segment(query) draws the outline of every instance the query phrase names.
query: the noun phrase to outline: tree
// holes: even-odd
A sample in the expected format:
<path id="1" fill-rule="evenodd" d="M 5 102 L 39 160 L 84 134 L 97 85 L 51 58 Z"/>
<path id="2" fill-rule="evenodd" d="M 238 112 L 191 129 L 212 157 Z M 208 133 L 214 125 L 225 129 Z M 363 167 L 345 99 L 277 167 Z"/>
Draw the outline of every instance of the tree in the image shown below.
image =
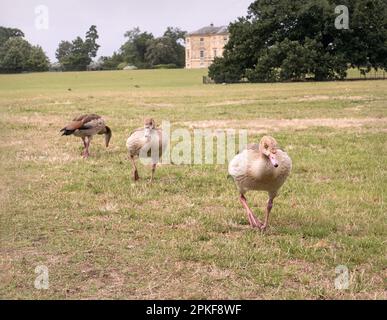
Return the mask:
<path id="1" fill-rule="evenodd" d="M 87 66 L 92 62 L 92 58 L 96 57 L 99 46 L 96 42 L 98 35 L 97 31 L 96 26 L 92 25 L 89 29 L 84 40 L 80 37 L 78 37 L 71 42 L 65 41 L 61 41 L 56 52 L 56 56 L 58 60 L 66 71 L 83 71 L 87 70 Z"/>
<path id="2" fill-rule="evenodd" d="M 110 57 L 102 56 L 98 59 L 101 63 L 101 68 L 104 70 L 116 70 L 119 64 L 123 62 L 125 62 L 121 53 L 114 52 L 112 56 Z"/>
<path id="3" fill-rule="evenodd" d="M 154 65 L 167 64 L 171 66 L 182 67 L 185 65 L 185 49 L 183 44 L 186 32 L 178 28 L 168 27 L 164 33 L 163 36 L 156 38 L 150 33 L 142 31 L 137 27 L 126 32 L 125 35 L 126 41 L 121 47 L 119 51 L 114 53 L 111 57 L 101 57 L 103 69 L 115 69 L 120 65 L 132 65 L 138 68 L 148 68 L 156 66 Z"/>
<path id="4" fill-rule="evenodd" d="M 92 25 L 89 29 L 86 34 L 86 37 L 84 45 L 86 50 L 87 50 L 89 57 L 92 58 L 96 57 L 98 49 L 101 46 L 96 43 L 96 40 L 99 38 L 96 27 L 95 25 Z"/>
<path id="5" fill-rule="evenodd" d="M 387 8 L 385 0 L 348 0 L 342 1 L 350 10 L 350 28 L 344 33 L 340 33 L 340 37 L 334 40 L 334 44 L 340 51 L 344 53 L 351 66 L 363 69 L 368 71 L 372 68 L 378 68 L 387 69 Z"/>
<path id="6" fill-rule="evenodd" d="M 0 68 L 1 72 L 10 73 L 17 73 L 27 71 L 28 67 L 28 61 L 31 50 L 31 45 L 27 41 L 20 37 L 11 37 L 6 41 L 0 49 Z"/>
<path id="7" fill-rule="evenodd" d="M 181 28 L 167 27 L 167 29 L 164 33 L 163 36 L 171 39 L 175 42 L 181 44 L 184 40 L 187 33 L 187 32 L 180 29 Z"/>
<path id="8" fill-rule="evenodd" d="M 20 37 L 10 37 L 0 49 L 0 72 L 11 73 L 16 73 L 30 71 L 47 71 L 49 68 L 49 60 L 43 50 L 40 46 L 31 46 L 27 41 Z"/>
<path id="9" fill-rule="evenodd" d="M 387 59 L 387 10 L 383 0 L 344 0 L 339 3 L 348 6 L 350 13 L 350 30 L 337 30 L 334 23 L 336 16 L 334 9 L 336 5 L 334 0 L 257 0 L 250 5 L 247 16 L 240 18 L 229 26 L 230 39 L 225 48 L 224 57 L 216 60 L 209 70 L 209 75 L 216 80 L 230 78 L 239 80 L 246 77 L 251 81 L 296 80 L 302 79 L 309 75 L 318 80 L 338 78 L 345 78 L 347 67 L 385 68 Z"/>
<path id="10" fill-rule="evenodd" d="M 16 28 L 8 28 L 0 26 L 0 48 L 9 38 L 14 37 L 19 37 L 23 38 L 24 37 L 24 33 L 20 30 Z"/>
<path id="11" fill-rule="evenodd" d="M 145 55 L 150 41 L 154 39 L 154 37 L 151 33 L 143 32 L 137 27 L 133 29 L 126 32 L 124 36 L 128 39 L 121 47 L 121 53 L 124 59 L 124 61 L 135 66 L 140 68 L 149 67 L 148 63 L 145 60 Z"/>
<path id="12" fill-rule="evenodd" d="M 88 48 L 82 38 L 78 37 L 72 42 L 72 47 L 71 52 L 67 57 L 66 55 L 61 62 L 66 70 L 79 71 L 85 71 L 92 60 L 89 55 Z"/>
<path id="13" fill-rule="evenodd" d="M 30 54 L 27 63 L 29 72 L 30 71 L 41 72 L 50 70 L 49 69 L 50 63 L 48 58 L 41 47 L 39 46 L 33 46 L 32 45 Z"/>
<path id="14" fill-rule="evenodd" d="M 163 36 L 165 38 L 170 39 L 171 43 L 171 47 L 172 46 L 175 53 L 174 56 L 176 57 L 175 61 L 171 61 L 167 63 L 170 63 L 175 64 L 179 67 L 184 67 L 185 65 L 185 48 L 183 45 L 187 32 L 182 30 L 179 28 L 168 27 Z"/>
<path id="15" fill-rule="evenodd" d="M 231 83 L 238 82 L 240 79 L 243 71 L 241 66 L 237 63 L 233 62 L 233 60 L 216 57 L 213 63 L 210 67 L 209 72 L 209 77 L 213 79 L 217 83 Z"/>
<path id="16" fill-rule="evenodd" d="M 62 41 L 60 42 L 55 54 L 58 61 L 60 61 L 65 57 L 70 55 L 73 47 L 71 42 L 67 41 Z"/>
<path id="17" fill-rule="evenodd" d="M 167 64 L 174 65 L 177 67 L 183 67 L 185 64 L 185 49 L 182 43 L 184 40 L 186 32 L 178 28 L 168 27 L 164 33 L 162 37 L 156 38 L 147 42 L 148 45 L 146 50 L 145 59 L 149 66 L 153 66 L 163 64 Z"/>
<path id="18" fill-rule="evenodd" d="M 155 39 L 151 41 L 147 49 L 145 57 L 147 62 L 152 66 L 163 64 L 173 64 L 177 65 L 179 58 L 172 40 L 166 37 L 161 37 Z"/>
<path id="19" fill-rule="evenodd" d="M 43 50 L 40 46 L 31 46 L 31 44 L 23 38 L 24 34 L 20 29 L 0 27 L 0 72 L 5 73 L 14 73 L 30 71 L 47 71 L 49 67 L 49 60 Z"/>

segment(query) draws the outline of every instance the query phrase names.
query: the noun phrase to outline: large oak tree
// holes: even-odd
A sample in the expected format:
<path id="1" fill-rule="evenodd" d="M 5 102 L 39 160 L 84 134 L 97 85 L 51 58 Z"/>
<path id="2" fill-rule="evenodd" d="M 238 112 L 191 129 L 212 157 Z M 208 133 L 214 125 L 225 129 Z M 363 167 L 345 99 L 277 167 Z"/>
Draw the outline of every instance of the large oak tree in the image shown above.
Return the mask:
<path id="1" fill-rule="evenodd" d="M 247 16 L 240 18 L 229 26 L 230 39 L 225 48 L 224 57 L 215 59 L 214 63 L 209 70 L 209 75 L 217 82 L 236 82 L 243 78 L 254 81 L 299 80 L 309 77 L 319 80 L 345 78 L 348 67 L 354 67 L 366 70 L 373 68 L 387 68 L 387 7 L 384 0 L 342 0 L 339 4 L 348 6 L 349 12 L 349 29 L 336 29 L 335 20 L 339 14 L 334 13 L 338 1 L 330 0 L 257 0 L 249 6 Z"/>

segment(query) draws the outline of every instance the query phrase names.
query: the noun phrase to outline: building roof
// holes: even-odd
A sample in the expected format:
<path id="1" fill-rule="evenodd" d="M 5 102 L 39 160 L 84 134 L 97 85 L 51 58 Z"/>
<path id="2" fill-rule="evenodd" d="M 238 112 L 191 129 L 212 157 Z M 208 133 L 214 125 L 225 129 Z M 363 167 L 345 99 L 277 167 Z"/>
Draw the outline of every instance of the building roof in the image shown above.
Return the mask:
<path id="1" fill-rule="evenodd" d="M 227 26 L 222 26 L 216 27 L 211 24 L 210 26 L 207 26 L 193 32 L 188 33 L 188 36 L 197 35 L 205 35 L 224 34 L 228 34 L 228 30 Z"/>

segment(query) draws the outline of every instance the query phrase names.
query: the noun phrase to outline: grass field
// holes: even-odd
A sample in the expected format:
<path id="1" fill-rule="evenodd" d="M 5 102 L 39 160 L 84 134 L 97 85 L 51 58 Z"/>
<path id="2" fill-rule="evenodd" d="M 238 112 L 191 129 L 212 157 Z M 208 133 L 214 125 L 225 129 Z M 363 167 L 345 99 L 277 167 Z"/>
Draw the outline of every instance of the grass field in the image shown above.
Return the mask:
<path id="1" fill-rule="evenodd" d="M 173 70 L 24 74 L 0 76 L 1 172 L 1 226 L 0 298 L 25 299 L 69 299 L 84 298 L 153 299 L 185 298 L 198 299 L 344 299 L 386 299 L 386 220 L 385 195 L 387 188 L 387 81 L 326 82 L 322 83 L 203 85 L 200 80 L 205 71 Z M 131 179 L 131 169 L 126 157 L 125 141 L 132 129 L 141 126 L 144 117 L 171 121 L 174 127 L 244 128 L 249 130 L 249 142 L 258 141 L 263 134 L 272 134 L 293 158 L 293 171 L 274 204 L 269 228 L 265 234 L 250 229 L 233 183 L 227 176 L 227 165 L 164 165 L 158 168 L 154 183 L 149 185 L 150 169 L 140 165 L 141 180 L 135 184 Z M 88 111 L 103 115 L 114 132 L 111 147 L 104 149 L 102 137 L 96 137 L 91 146 L 91 159 L 81 159 L 81 140 L 74 137 L 61 137 L 58 131 L 74 116 Z M 350 273 L 350 284 L 347 290 L 335 290 L 335 267 L 346 265 Z M 34 289 L 35 269 L 40 264 L 49 268 L 49 290 Z M 255 211 L 261 218 L 266 200 L 266 193 L 252 192 L 247 195 Z"/>

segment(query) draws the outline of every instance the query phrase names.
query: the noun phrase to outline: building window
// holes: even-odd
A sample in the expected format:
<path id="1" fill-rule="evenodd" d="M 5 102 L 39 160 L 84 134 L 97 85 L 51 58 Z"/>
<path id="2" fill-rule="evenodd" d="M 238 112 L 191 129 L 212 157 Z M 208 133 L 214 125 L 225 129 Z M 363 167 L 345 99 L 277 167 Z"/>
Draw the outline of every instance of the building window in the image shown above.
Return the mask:
<path id="1" fill-rule="evenodd" d="M 200 45 L 203 46 L 204 44 L 204 38 L 200 38 Z"/>
<path id="2" fill-rule="evenodd" d="M 188 48 L 186 51 L 187 58 L 190 59 L 190 51 Z"/>
<path id="3" fill-rule="evenodd" d="M 200 58 L 203 59 L 204 57 L 204 50 L 201 50 L 200 53 Z"/>
<path id="4" fill-rule="evenodd" d="M 217 49 L 214 49 L 213 52 L 213 56 L 216 57 L 217 57 Z"/>
<path id="5" fill-rule="evenodd" d="M 226 41 L 228 41 L 228 37 L 226 36 L 224 36 L 223 40 Z"/>

